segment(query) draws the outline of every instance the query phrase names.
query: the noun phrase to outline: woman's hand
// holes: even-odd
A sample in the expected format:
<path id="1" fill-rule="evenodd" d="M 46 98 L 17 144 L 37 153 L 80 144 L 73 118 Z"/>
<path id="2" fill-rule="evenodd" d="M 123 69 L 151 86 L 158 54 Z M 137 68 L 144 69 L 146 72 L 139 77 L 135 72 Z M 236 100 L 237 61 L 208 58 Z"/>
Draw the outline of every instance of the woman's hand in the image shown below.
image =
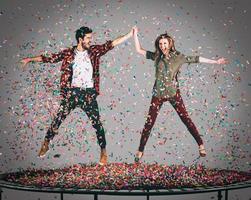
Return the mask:
<path id="1" fill-rule="evenodd" d="M 229 62 L 227 59 L 222 57 L 223 58 L 219 58 L 216 62 L 218 62 L 216 63 L 220 65 L 221 64 L 228 64 Z"/>

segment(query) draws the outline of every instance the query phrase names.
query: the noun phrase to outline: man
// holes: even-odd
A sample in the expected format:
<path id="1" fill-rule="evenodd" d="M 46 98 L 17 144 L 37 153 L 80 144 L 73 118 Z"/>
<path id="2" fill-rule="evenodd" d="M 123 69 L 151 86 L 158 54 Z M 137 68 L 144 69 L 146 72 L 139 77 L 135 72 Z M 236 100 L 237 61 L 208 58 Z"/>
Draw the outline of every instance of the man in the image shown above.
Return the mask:
<path id="1" fill-rule="evenodd" d="M 99 93 L 99 85 L 100 81 L 99 70 L 100 57 L 105 54 L 115 46 L 123 42 L 132 36 L 132 30 L 124 36 L 119 37 L 113 41 L 108 41 L 101 45 L 91 45 L 92 37 L 92 30 L 87 27 L 81 27 L 76 32 L 77 45 L 54 54 L 48 55 L 40 55 L 35 57 L 25 58 L 20 61 L 24 66 L 30 62 L 56 63 L 62 61 L 60 86 L 62 99 L 61 101 L 59 110 L 47 132 L 38 155 L 39 157 L 43 157 L 48 151 L 50 142 L 58 132 L 59 127 L 70 111 L 79 106 L 87 115 L 96 131 L 98 143 L 101 148 L 99 165 L 103 165 L 107 163 L 106 142 L 104 129 L 100 120 L 99 110 L 96 98 Z"/>

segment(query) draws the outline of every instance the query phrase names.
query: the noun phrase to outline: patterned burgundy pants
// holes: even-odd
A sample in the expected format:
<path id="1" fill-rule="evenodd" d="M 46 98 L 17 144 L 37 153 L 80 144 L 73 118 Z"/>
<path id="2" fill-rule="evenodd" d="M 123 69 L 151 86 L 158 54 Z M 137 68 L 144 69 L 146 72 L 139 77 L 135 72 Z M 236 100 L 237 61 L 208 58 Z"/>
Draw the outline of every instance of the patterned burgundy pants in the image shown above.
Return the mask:
<path id="1" fill-rule="evenodd" d="M 154 96 L 152 98 L 151 103 L 148 114 L 147 119 L 142 132 L 140 142 L 139 151 L 143 152 L 148 139 L 150 135 L 151 130 L 155 122 L 160 109 L 164 102 L 169 101 L 174 108 L 178 114 L 180 118 L 185 125 L 196 141 L 198 145 L 204 144 L 203 143 L 203 142 L 198 132 L 198 131 L 188 114 L 185 107 L 179 90 L 177 90 L 177 92 L 175 96 L 171 98 L 167 99 L 168 98 L 158 98 Z"/>

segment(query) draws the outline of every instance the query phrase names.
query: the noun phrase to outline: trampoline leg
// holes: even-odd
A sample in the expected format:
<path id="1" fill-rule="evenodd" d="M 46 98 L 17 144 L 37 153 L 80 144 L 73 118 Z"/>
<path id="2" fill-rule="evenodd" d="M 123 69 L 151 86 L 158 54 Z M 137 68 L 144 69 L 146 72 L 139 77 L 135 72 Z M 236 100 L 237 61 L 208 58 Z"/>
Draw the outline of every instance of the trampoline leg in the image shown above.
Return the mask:
<path id="1" fill-rule="evenodd" d="M 225 190 L 225 200 L 228 200 L 228 190 Z"/>
<path id="2" fill-rule="evenodd" d="M 63 200 L 63 193 L 60 193 L 60 199 Z"/>
<path id="3" fill-rule="evenodd" d="M 149 193 L 149 190 L 147 190 L 147 197 L 146 195 L 147 199 L 148 200 L 150 200 L 150 197 L 148 193 Z"/>
<path id="4" fill-rule="evenodd" d="M 0 200 L 2 200 L 2 192 L 3 194 L 2 188 L 0 188 Z"/>
<path id="5" fill-rule="evenodd" d="M 218 200 L 221 200 L 222 198 L 222 191 L 219 190 L 218 193 Z"/>
<path id="6" fill-rule="evenodd" d="M 98 200 L 98 195 L 96 194 L 94 194 L 94 200 Z"/>

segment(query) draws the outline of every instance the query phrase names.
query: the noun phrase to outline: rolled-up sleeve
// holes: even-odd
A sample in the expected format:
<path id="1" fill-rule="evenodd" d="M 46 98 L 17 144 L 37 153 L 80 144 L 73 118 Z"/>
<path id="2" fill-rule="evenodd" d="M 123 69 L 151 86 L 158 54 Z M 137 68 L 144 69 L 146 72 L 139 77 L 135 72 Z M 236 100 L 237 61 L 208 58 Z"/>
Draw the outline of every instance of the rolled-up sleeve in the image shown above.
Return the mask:
<path id="1" fill-rule="evenodd" d="M 64 57 L 67 50 L 62 50 L 64 51 L 61 51 L 57 53 L 48 54 L 48 53 L 41 55 L 42 59 L 42 62 L 47 63 L 56 63 L 62 61 Z"/>
<path id="2" fill-rule="evenodd" d="M 199 56 L 185 56 L 185 63 L 190 63 L 188 64 L 193 63 L 199 63 Z"/>
<path id="3" fill-rule="evenodd" d="M 146 59 L 156 60 L 155 59 L 155 54 L 154 53 L 150 51 L 146 51 Z"/>
<path id="4" fill-rule="evenodd" d="M 114 48 L 112 44 L 112 41 L 110 40 L 105 43 L 101 45 L 96 45 L 92 46 L 91 50 L 93 50 L 91 51 L 97 55 L 97 56 L 101 56 L 105 55 L 108 51 Z"/>

